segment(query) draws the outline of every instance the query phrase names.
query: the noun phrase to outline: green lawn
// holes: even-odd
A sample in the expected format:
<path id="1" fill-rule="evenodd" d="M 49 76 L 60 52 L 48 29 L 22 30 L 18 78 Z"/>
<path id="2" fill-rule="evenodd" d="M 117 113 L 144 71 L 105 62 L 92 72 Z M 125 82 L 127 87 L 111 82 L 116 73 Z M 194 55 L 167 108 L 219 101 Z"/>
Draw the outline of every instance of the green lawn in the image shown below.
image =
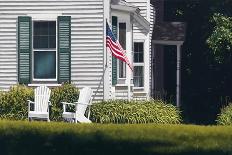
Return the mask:
<path id="1" fill-rule="evenodd" d="M 184 125 L 156 125 L 152 124 L 138 125 L 121 125 L 83 124 L 54 123 L 40 122 L 7 121 L 6 121 L 0 121 L 0 154 L 43 154 L 54 155 L 60 154 L 109 155 L 118 155 L 139 154 L 143 155 L 158 154 L 168 154 L 172 155 L 179 154 L 197 154 L 195 155 L 203 154 L 228 155 L 232 154 L 232 126 L 206 126 Z"/>

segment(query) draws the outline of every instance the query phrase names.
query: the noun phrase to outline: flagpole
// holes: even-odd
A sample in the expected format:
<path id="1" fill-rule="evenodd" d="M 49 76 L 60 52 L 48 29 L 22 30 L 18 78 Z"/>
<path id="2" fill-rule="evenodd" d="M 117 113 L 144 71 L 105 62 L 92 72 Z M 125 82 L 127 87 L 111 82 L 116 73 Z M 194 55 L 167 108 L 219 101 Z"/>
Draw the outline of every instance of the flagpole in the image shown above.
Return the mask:
<path id="1" fill-rule="evenodd" d="M 127 75 L 129 75 L 128 91 L 128 101 L 132 100 L 131 99 L 131 89 L 130 85 L 131 81 L 131 73 Z M 128 67 L 129 67 L 129 66 L 128 65 Z M 129 70 L 129 69 L 128 68 L 128 70 Z"/>
<path id="2" fill-rule="evenodd" d="M 105 44 L 106 52 L 105 50 L 106 54 L 106 61 L 105 68 L 109 67 L 108 66 L 108 53 L 106 45 Z M 108 22 L 106 18 L 106 20 L 106 25 Z M 105 40 L 105 35 L 104 38 Z"/>

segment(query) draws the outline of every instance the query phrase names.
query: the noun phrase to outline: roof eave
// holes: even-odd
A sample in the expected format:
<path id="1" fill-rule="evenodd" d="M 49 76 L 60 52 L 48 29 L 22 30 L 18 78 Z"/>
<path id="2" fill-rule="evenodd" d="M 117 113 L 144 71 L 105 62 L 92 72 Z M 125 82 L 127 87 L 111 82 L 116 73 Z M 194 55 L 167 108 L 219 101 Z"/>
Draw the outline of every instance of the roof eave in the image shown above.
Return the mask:
<path id="1" fill-rule="evenodd" d="M 118 5 L 111 4 L 111 9 L 122 11 L 128 12 L 129 14 L 130 12 L 134 20 L 137 21 L 146 31 L 148 33 L 150 29 L 150 24 L 144 17 L 140 15 L 139 10 L 137 7 L 128 6 Z"/>

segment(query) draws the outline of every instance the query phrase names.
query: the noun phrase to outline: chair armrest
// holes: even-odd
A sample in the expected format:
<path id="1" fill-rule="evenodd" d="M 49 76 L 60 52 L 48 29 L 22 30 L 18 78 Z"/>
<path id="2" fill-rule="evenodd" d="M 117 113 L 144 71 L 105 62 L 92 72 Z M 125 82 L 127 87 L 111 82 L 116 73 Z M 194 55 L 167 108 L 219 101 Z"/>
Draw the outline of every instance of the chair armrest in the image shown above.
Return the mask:
<path id="1" fill-rule="evenodd" d="M 51 105 L 52 107 L 51 101 L 48 101 L 50 107 Z"/>
<path id="2" fill-rule="evenodd" d="M 29 104 L 30 103 L 36 103 L 32 101 L 30 101 L 32 100 L 27 100 Z"/>
<path id="3" fill-rule="evenodd" d="M 73 103 L 64 102 L 60 102 L 63 104 L 63 112 L 66 112 L 66 105 L 77 105 Z"/>
<path id="4" fill-rule="evenodd" d="M 87 105 L 93 105 L 91 104 L 86 103 L 74 102 L 75 104 L 76 106 L 76 104 Z"/>
<path id="5" fill-rule="evenodd" d="M 64 102 L 60 102 L 64 105 L 77 105 L 75 103 L 77 102 L 72 103 Z"/>
<path id="6" fill-rule="evenodd" d="M 34 104 L 35 102 L 28 100 L 27 99 L 28 103 L 28 113 L 30 110 L 30 104 Z"/>

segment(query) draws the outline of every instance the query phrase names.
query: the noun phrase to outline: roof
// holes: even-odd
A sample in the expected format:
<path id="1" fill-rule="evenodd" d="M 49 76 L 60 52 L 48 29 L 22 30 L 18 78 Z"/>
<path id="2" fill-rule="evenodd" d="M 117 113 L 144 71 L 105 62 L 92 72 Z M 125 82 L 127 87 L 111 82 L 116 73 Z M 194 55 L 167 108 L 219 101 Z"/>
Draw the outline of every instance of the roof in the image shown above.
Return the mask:
<path id="1" fill-rule="evenodd" d="M 130 4 L 123 0 L 112 0 L 111 3 L 111 8 L 117 10 L 123 11 L 131 13 L 132 16 L 135 21 L 140 25 L 148 32 L 149 32 L 150 28 L 150 24 L 140 13 L 140 9 L 136 6 Z"/>
<path id="2" fill-rule="evenodd" d="M 182 22 L 162 22 L 154 26 L 153 35 L 152 40 L 167 41 L 184 41 L 185 39 L 186 24 Z"/>

